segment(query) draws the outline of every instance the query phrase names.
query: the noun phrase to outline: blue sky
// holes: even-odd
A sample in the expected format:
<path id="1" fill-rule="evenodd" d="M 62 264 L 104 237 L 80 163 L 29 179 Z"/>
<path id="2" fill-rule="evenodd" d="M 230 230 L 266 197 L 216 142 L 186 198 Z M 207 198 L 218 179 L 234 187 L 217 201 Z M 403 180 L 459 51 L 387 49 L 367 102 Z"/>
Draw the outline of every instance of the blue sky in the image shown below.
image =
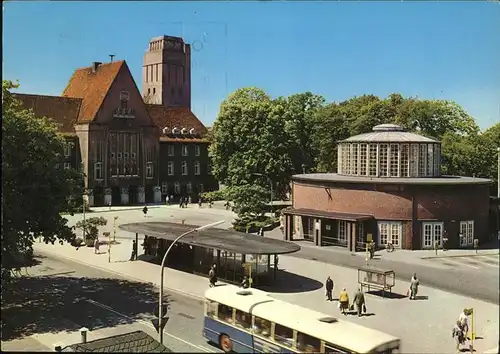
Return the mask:
<path id="1" fill-rule="evenodd" d="M 475 117 L 483 129 L 500 121 L 500 4 L 483 2 L 401 2 L 397 1 L 377 2 L 193 2 L 45 2 L 3 2 L 3 78 L 21 81 L 21 92 L 51 95 L 60 95 L 76 67 L 90 66 L 93 61 L 109 61 L 108 54 L 116 54 L 116 59 L 126 60 L 140 89 L 142 58 L 150 39 L 163 34 L 183 37 L 195 46 L 192 61 L 192 109 L 205 124 L 210 125 L 218 114 L 220 103 L 237 88 L 252 86 L 260 87 L 273 97 L 308 91 L 323 95 L 329 101 L 340 101 L 360 94 L 374 94 L 384 97 L 393 92 L 399 92 L 406 96 L 454 100 Z"/>

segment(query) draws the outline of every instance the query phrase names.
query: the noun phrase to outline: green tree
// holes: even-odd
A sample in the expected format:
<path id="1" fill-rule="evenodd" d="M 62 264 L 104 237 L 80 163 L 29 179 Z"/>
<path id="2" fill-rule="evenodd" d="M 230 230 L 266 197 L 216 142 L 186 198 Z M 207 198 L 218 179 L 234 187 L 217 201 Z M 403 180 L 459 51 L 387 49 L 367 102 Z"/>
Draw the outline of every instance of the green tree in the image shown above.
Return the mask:
<path id="1" fill-rule="evenodd" d="M 75 224 L 75 228 L 82 230 L 82 234 L 84 233 L 83 237 L 87 244 L 88 245 L 93 245 L 94 240 L 99 237 L 99 226 L 107 226 L 107 219 L 100 217 L 92 217 L 85 220 L 86 221 L 80 220 Z"/>
<path id="2" fill-rule="evenodd" d="M 67 220 L 61 216 L 61 212 L 73 212 L 76 198 L 71 198 L 72 195 L 82 195 L 83 190 L 81 186 L 82 176 L 78 171 L 63 169 L 60 165 L 63 154 L 64 138 L 59 134 L 57 125 L 49 119 L 35 116 L 32 111 L 23 109 L 19 101 L 9 92 L 19 86 L 9 81 L 2 81 L 2 175 L 2 207 L 3 216 L 1 222 L 2 233 L 1 237 L 2 243 L 1 257 L 2 277 L 8 277 L 12 268 L 18 267 L 20 260 L 32 257 L 32 247 L 34 240 L 40 237 L 46 242 L 54 243 L 57 239 L 71 242 L 75 236 L 71 228 L 67 226 Z"/>
<path id="3" fill-rule="evenodd" d="M 288 145 L 285 133 L 283 129 L 283 116 L 286 110 L 286 100 L 280 100 L 272 101 L 264 91 L 256 88 L 244 88 L 236 91 L 232 94 L 222 103 L 219 115 L 212 128 L 212 143 L 210 147 L 210 156 L 212 163 L 212 170 L 218 180 L 228 186 L 239 186 L 247 184 L 257 184 L 264 187 L 268 182 L 255 176 L 256 172 L 270 177 L 274 185 L 279 185 L 274 189 L 279 189 L 285 179 L 290 176 L 293 169 L 292 162 L 288 154 Z"/>
<path id="4" fill-rule="evenodd" d="M 240 219 L 253 219 L 264 214 L 269 200 L 269 190 L 255 184 L 244 184 L 244 185 L 228 187 L 226 194 L 229 200 L 234 203 L 234 210 Z"/>

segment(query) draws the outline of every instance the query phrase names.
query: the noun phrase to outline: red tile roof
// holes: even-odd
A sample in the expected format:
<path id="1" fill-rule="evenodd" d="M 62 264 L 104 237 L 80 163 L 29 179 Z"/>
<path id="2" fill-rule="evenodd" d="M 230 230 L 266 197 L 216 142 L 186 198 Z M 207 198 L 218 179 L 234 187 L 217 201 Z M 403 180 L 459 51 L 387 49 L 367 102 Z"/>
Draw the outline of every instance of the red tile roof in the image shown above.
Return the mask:
<path id="1" fill-rule="evenodd" d="M 82 99 L 78 98 L 72 98 L 56 96 L 50 96 L 26 94 L 20 94 L 14 93 L 13 96 L 17 98 L 25 109 L 32 109 L 36 116 L 50 118 L 61 125 L 60 132 L 63 133 L 74 133 L 74 125 L 77 121 L 82 104 Z"/>
<path id="2" fill-rule="evenodd" d="M 80 98 L 84 100 L 78 117 L 78 122 L 89 122 L 93 120 L 98 112 L 112 84 L 123 65 L 126 65 L 125 61 L 116 61 L 116 62 L 100 64 L 94 74 L 91 67 L 81 68 L 76 70 L 65 89 L 62 96 Z"/>
<path id="3" fill-rule="evenodd" d="M 168 127 L 170 131 L 175 127 L 180 129 L 185 128 L 189 129 L 194 128 L 195 134 L 203 137 L 207 133 L 207 129 L 199 119 L 193 114 L 189 108 L 181 107 L 175 107 L 151 104 L 146 104 L 146 107 L 153 121 L 158 127 L 160 130 L 160 135 L 163 135 L 163 128 Z"/>

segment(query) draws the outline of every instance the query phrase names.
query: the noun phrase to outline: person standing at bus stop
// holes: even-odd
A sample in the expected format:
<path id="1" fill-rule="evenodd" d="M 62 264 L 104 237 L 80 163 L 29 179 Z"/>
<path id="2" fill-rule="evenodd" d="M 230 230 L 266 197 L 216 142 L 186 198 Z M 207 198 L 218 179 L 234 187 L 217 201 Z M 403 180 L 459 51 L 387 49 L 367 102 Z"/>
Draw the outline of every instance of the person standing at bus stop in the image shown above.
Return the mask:
<path id="1" fill-rule="evenodd" d="M 209 287 L 213 287 L 215 286 L 217 281 L 216 266 L 214 263 L 210 269 L 209 274 Z"/>
<path id="2" fill-rule="evenodd" d="M 334 287 L 334 285 L 333 281 L 330 276 L 328 276 L 325 285 L 326 289 L 326 293 L 327 301 L 333 301 L 332 294 Z"/>

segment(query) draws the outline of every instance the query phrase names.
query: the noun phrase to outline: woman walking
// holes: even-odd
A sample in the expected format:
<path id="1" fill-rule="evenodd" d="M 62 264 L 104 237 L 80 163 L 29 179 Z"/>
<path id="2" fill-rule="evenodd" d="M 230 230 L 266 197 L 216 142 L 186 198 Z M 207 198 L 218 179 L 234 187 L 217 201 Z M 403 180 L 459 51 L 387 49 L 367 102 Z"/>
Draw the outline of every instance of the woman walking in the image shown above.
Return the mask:
<path id="1" fill-rule="evenodd" d="M 349 308 L 349 296 L 347 292 L 346 288 L 343 288 L 339 296 L 339 308 L 342 314 L 347 315 L 347 312 Z"/>

